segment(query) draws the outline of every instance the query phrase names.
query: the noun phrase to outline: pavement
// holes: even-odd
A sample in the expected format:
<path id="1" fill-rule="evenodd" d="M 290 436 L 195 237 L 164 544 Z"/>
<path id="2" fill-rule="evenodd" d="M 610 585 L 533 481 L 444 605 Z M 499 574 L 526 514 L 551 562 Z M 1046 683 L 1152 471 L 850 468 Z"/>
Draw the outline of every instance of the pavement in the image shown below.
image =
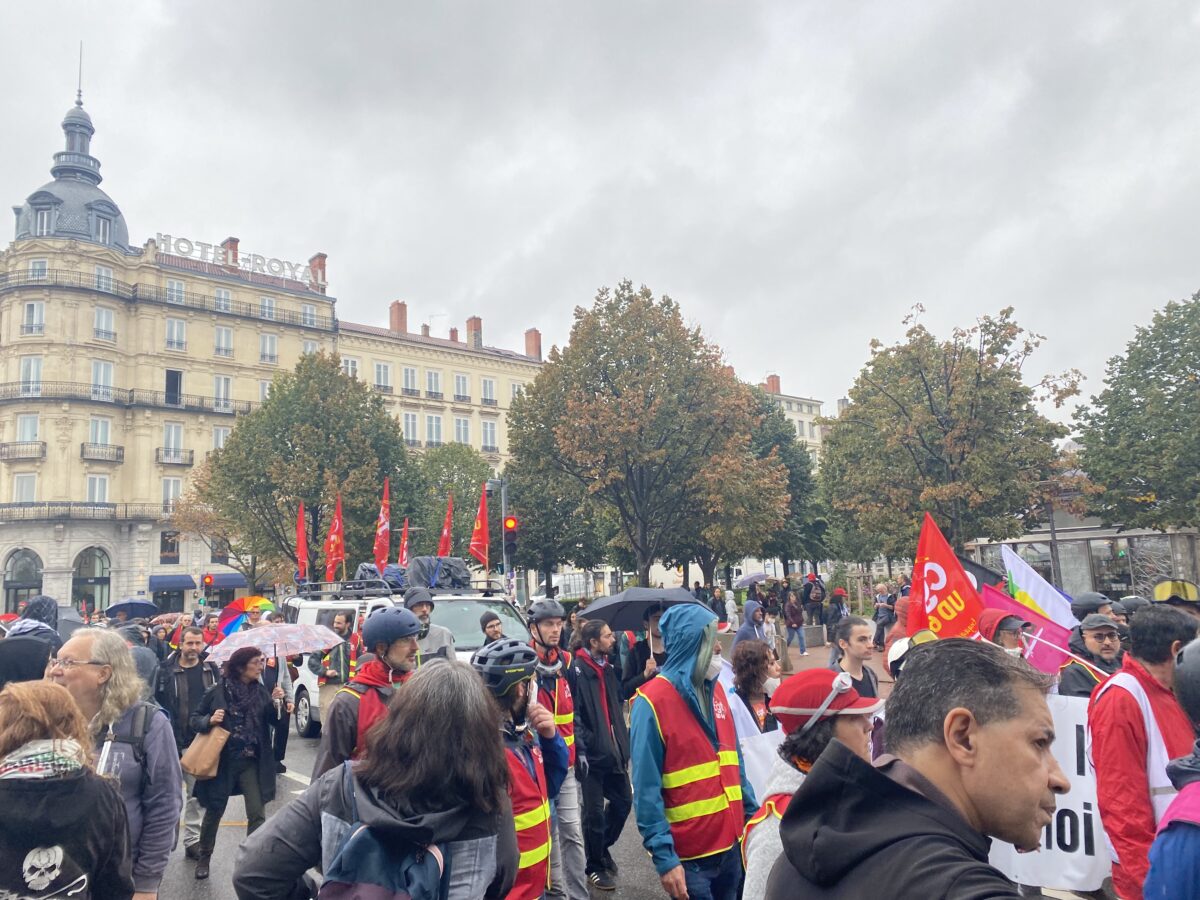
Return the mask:
<path id="1" fill-rule="evenodd" d="M 193 875 L 194 863 L 185 859 L 181 843 L 172 856 L 159 892 L 161 900 L 233 900 L 232 875 L 238 848 L 245 836 L 245 810 L 240 796 L 230 800 L 219 831 L 216 848 L 211 861 L 211 873 L 208 881 L 196 881 Z M 632 812 L 613 854 L 619 868 L 618 887 L 614 892 L 591 891 L 592 898 L 610 897 L 625 900 L 662 900 L 665 896 L 649 857 L 642 848 Z M 277 786 L 277 800 L 267 805 L 268 818 L 282 806 L 302 793 L 308 785 L 319 741 L 312 739 L 300 739 L 292 732 L 285 760 L 288 771 L 280 776 Z M 822 667 L 828 662 L 828 646 L 811 648 L 807 656 L 801 657 L 794 647 L 789 651 L 794 670 Z M 890 688 L 890 678 L 885 683 L 882 666 L 875 664 L 881 679 L 881 694 Z"/>

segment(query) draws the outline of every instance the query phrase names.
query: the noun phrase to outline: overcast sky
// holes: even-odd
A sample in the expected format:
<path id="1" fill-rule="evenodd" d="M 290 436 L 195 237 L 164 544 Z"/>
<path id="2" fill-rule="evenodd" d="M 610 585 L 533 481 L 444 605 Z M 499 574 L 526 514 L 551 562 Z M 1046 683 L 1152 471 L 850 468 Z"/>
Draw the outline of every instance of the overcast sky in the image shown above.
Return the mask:
<path id="1" fill-rule="evenodd" d="M 870 338 L 897 339 L 906 310 L 922 302 L 927 325 L 939 333 L 1011 304 L 1020 322 L 1048 337 L 1030 372 L 1081 368 L 1090 394 L 1099 391 L 1105 362 L 1157 308 L 1200 287 L 1196 218 L 1200 213 L 1200 15 L 1195 4 L 1008 3 L 448 2 L 414 4 L 162 2 L 40 3 L 0 6 L 0 32 L 4 33 L 0 197 L 16 205 L 47 180 L 51 154 L 63 147 L 59 123 L 74 97 L 78 40 L 84 40 L 84 100 L 98 130 L 92 146 L 137 246 L 159 231 L 211 242 L 236 234 L 244 250 L 301 261 L 323 250 L 341 319 L 385 325 L 390 300 L 408 300 L 410 329 L 429 321 L 436 335 L 478 313 L 487 343 L 521 350 L 525 328 L 540 327 L 546 347 L 566 340 L 574 307 L 625 276 L 675 297 L 748 381 L 780 373 L 785 392 L 819 398 L 831 414 L 867 358 Z"/>

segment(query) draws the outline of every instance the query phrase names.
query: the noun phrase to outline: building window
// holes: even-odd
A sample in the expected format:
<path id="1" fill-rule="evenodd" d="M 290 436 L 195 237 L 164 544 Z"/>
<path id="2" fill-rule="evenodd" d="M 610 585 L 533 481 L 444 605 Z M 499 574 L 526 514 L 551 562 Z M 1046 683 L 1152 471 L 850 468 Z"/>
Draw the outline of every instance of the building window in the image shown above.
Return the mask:
<path id="1" fill-rule="evenodd" d="M 277 348 L 277 336 L 273 334 L 262 334 L 260 337 L 260 362 L 270 364 L 276 364 L 278 361 Z"/>
<path id="2" fill-rule="evenodd" d="M 214 350 L 215 355 L 221 357 L 232 358 L 234 354 L 233 343 L 233 329 L 229 327 L 217 326 L 214 332 L 215 339 Z"/>
<path id="3" fill-rule="evenodd" d="M 13 476 L 12 503 L 34 503 L 36 498 L 36 489 L 37 475 L 33 473 L 20 473 Z"/>
<path id="4" fill-rule="evenodd" d="M 455 417 L 454 421 L 455 425 L 455 441 L 460 444 L 470 444 L 470 419 L 463 417 Z"/>
<path id="5" fill-rule="evenodd" d="M 523 393 L 524 384 L 513 382 L 511 385 L 511 398 L 515 399 Z"/>
<path id="6" fill-rule="evenodd" d="M 166 300 L 168 303 L 181 304 L 185 303 L 185 286 L 183 281 L 168 278 L 166 290 Z"/>
<path id="7" fill-rule="evenodd" d="M 495 388 L 496 384 L 494 379 L 485 378 L 481 380 L 481 393 L 484 404 L 495 405 L 496 401 L 496 397 Z"/>
<path id="8" fill-rule="evenodd" d="M 95 445 L 104 446 L 108 446 L 110 442 L 110 420 L 104 418 L 94 417 L 89 420 L 89 442 Z"/>
<path id="9" fill-rule="evenodd" d="M 160 537 L 160 564 L 178 564 L 180 561 L 179 542 L 179 537 L 178 533 L 170 531 L 163 531 Z M 164 499 L 164 507 L 167 505 Z"/>
<path id="10" fill-rule="evenodd" d="M 260 317 L 264 319 L 271 320 L 275 320 L 275 300 L 270 297 L 260 297 L 260 302 L 259 307 Z"/>
<path id="11" fill-rule="evenodd" d="M 374 384 L 377 389 L 389 391 L 392 387 L 391 374 L 391 365 L 386 363 L 375 362 L 374 367 Z"/>
<path id="12" fill-rule="evenodd" d="M 817 435 L 817 427 L 815 423 L 811 422 L 808 424 L 809 430 L 809 437 L 815 439 Z"/>
<path id="13" fill-rule="evenodd" d="M 271 380 L 259 380 L 259 402 L 265 402 L 269 399 L 271 386 Z"/>
<path id="14" fill-rule="evenodd" d="M 210 562 L 214 564 L 219 564 L 228 565 L 231 549 L 229 542 L 222 538 L 213 538 L 210 547 Z"/>
<path id="15" fill-rule="evenodd" d="M 416 413 L 406 412 L 403 415 L 403 433 L 407 443 L 414 444 L 419 443 L 418 418 Z"/>
<path id="16" fill-rule="evenodd" d="M 441 427 L 442 421 L 440 415 L 426 415 L 426 439 L 427 445 L 436 447 L 441 445 Z"/>
<path id="17" fill-rule="evenodd" d="M 798 436 L 802 438 L 805 436 L 805 431 L 804 422 L 800 421 L 796 421 L 795 426 Z"/>
<path id="18" fill-rule="evenodd" d="M 485 452 L 497 452 L 498 448 L 496 433 L 496 423 L 493 421 L 484 421 L 482 424 L 482 447 Z"/>
<path id="19" fill-rule="evenodd" d="M 166 369 L 164 373 L 164 401 L 168 406 L 183 406 L 183 394 L 182 390 L 184 373 L 180 370 Z"/>
<path id="20" fill-rule="evenodd" d="M 45 259 L 32 259 L 29 265 L 29 276 L 32 281 L 45 281 L 48 277 L 48 261 Z"/>
<path id="21" fill-rule="evenodd" d="M 166 321 L 166 348 L 169 350 L 182 351 L 186 350 L 186 321 L 181 319 L 169 318 Z"/>
<path id="22" fill-rule="evenodd" d="M 164 511 L 168 512 L 173 511 L 175 505 L 182 493 L 182 478 L 162 478 L 162 495 Z"/>
<path id="23" fill-rule="evenodd" d="M 214 377 L 214 409 L 218 411 L 228 411 L 232 409 L 232 378 L 228 376 L 219 375 Z"/>
<path id="24" fill-rule="evenodd" d="M 213 428 L 213 449 L 223 449 L 228 439 L 231 432 L 230 428 L 226 426 L 217 426 Z"/>
<path id="25" fill-rule="evenodd" d="M 320 346 L 319 342 L 307 340 L 304 340 L 302 346 L 302 351 L 303 355 L 314 355 L 320 351 Z"/>
<path id="26" fill-rule="evenodd" d="M 316 306 L 309 304 L 303 304 L 301 307 L 301 325 L 309 327 L 316 327 Z"/>
<path id="27" fill-rule="evenodd" d="M 357 379 L 358 375 L 359 361 L 355 358 L 343 357 L 341 362 L 342 366 L 342 370 L 344 374 L 351 378 Z"/>
<path id="28" fill-rule="evenodd" d="M 110 341 L 116 341 L 116 336 L 114 322 L 114 313 L 112 309 L 103 307 L 96 307 L 94 315 L 94 337 L 99 340 Z"/>
<path id="29" fill-rule="evenodd" d="M 441 395 L 441 389 L 440 372 L 431 370 L 427 370 L 427 383 L 426 390 L 428 395 L 433 396 L 440 399 Z"/>
<path id="30" fill-rule="evenodd" d="M 20 333 L 24 335 L 44 335 L 44 303 L 40 301 L 29 301 L 24 304 L 24 310 Z"/>
<path id="31" fill-rule="evenodd" d="M 95 288 L 100 291 L 108 292 L 112 292 L 114 283 L 112 268 L 98 265 L 94 269 L 94 274 Z"/>
<path id="32" fill-rule="evenodd" d="M 114 367 L 112 362 L 100 360 L 92 360 L 92 381 L 91 392 L 93 400 L 108 401 L 113 400 L 113 375 Z"/>
<path id="33" fill-rule="evenodd" d="M 50 209 L 37 209 L 35 216 L 35 236 L 48 236 L 52 234 L 53 228 L 53 211 Z"/>
<path id="34" fill-rule="evenodd" d="M 183 435 L 183 427 L 182 423 L 170 422 L 164 423 L 163 440 L 163 448 L 170 451 L 177 451 L 182 449 Z"/>
<path id="35" fill-rule="evenodd" d="M 454 394 L 456 400 L 466 401 L 470 399 L 469 378 L 466 374 L 454 374 Z"/>
<path id="36" fill-rule="evenodd" d="M 19 442 L 33 442 L 38 440 L 39 426 L 39 416 L 36 414 L 23 414 L 17 416 L 16 440 Z"/>
<path id="37" fill-rule="evenodd" d="M 232 297 L 231 290 L 219 288 L 214 290 L 214 310 L 222 312 L 230 312 L 232 309 Z"/>
<path id="38" fill-rule="evenodd" d="M 107 245 L 111 243 L 111 221 L 104 217 L 97 217 L 96 223 L 97 225 L 97 241 L 102 244 Z"/>
<path id="39" fill-rule="evenodd" d="M 403 383 L 403 393 L 407 396 L 419 396 L 418 380 L 417 369 L 409 367 L 404 367 L 402 371 Z"/>
<path id="40" fill-rule="evenodd" d="M 102 504 L 108 502 L 108 476 L 104 475 L 87 475 L 87 502 L 93 504 Z"/>
<path id="41" fill-rule="evenodd" d="M 20 372 L 21 392 L 22 396 L 40 396 L 41 390 L 42 358 L 38 356 L 26 356 L 20 358 Z"/>

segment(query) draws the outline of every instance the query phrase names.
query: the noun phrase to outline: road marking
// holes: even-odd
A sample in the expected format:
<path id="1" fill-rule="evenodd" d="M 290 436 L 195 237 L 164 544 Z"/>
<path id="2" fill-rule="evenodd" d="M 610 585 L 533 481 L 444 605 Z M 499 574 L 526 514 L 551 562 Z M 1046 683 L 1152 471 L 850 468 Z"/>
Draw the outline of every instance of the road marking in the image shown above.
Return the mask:
<path id="1" fill-rule="evenodd" d="M 311 782 L 310 778 L 301 774 L 295 773 L 290 771 L 281 773 L 283 777 L 287 778 L 304 785 L 307 787 Z"/>

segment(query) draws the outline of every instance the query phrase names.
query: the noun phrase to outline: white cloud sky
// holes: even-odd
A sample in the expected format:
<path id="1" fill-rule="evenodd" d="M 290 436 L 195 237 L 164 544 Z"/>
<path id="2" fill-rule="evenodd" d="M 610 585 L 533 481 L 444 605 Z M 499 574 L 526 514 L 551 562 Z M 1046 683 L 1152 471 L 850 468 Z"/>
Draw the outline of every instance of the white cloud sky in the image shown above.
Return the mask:
<path id="1" fill-rule="evenodd" d="M 785 391 L 821 398 L 831 413 L 867 357 L 870 338 L 897 339 L 910 306 L 925 304 L 924 322 L 938 334 L 1011 304 L 1020 322 L 1048 337 L 1031 371 L 1084 370 L 1087 394 L 1100 390 L 1104 364 L 1158 308 L 1196 290 L 1200 60 L 1196 8 L 1186 4 L 928 2 L 839 4 L 690 2 L 374 4 L 181 2 L 104 4 L 44 2 L 0 7 L 0 28 L 9 38 L 2 58 L 0 193 L 13 206 L 47 180 L 51 154 L 62 147 L 58 124 L 73 99 L 78 40 L 85 42 L 84 92 L 107 190 L 122 209 L 138 246 L 159 231 L 213 242 L 237 234 L 246 250 L 298 260 L 328 252 L 330 285 L 342 319 L 383 325 L 391 299 L 408 300 L 411 328 L 430 320 L 436 334 L 480 314 L 487 342 L 520 350 L 525 328 L 540 327 L 546 346 L 566 340 L 574 307 L 624 276 L 674 296 L 749 381 L 780 373 Z"/>

